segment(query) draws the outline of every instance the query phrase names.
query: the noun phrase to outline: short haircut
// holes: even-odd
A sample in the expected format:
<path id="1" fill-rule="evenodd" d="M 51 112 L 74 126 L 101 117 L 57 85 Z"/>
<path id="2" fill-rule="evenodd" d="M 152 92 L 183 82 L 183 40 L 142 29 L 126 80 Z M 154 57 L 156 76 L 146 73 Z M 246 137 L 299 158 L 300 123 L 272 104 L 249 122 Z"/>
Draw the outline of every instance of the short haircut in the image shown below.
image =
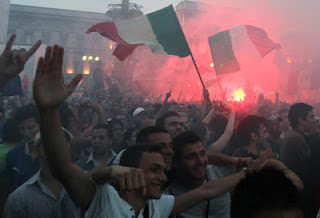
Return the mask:
<path id="1" fill-rule="evenodd" d="M 301 209 L 302 207 L 301 194 L 294 185 L 282 172 L 271 169 L 264 169 L 259 172 L 247 175 L 246 178 L 242 179 L 235 188 L 232 195 L 231 202 L 231 218 L 253 218 L 257 213 L 267 211 L 278 211 L 292 209 Z"/>
<path id="2" fill-rule="evenodd" d="M 288 117 L 290 122 L 290 126 L 294 129 L 295 129 L 298 127 L 298 123 L 299 119 L 300 118 L 304 120 L 305 120 L 309 112 L 313 110 L 313 107 L 310 105 L 303 103 L 296 103 L 291 106 L 289 110 Z"/>
<path id="3" fill-rule="evenodd" d="M 262 116 L 253 115 L 249 115 L 240 121 L 236 131 L 238 140 L 240 140 L 241 146 L 246 146 L 249 144 L 251 137 L 251 133 L 255 133 L 258 134 L 260 127 L 260 125 L 265 123 L 266 119 Z"/>
<path id="4" fill-rule="evenodd" d="M 190 130 L 195 132 L 202 140 L 203 142 L 205 139 L 205 137 L 207 133 L 207 128 L 205 128 L 209 126 L 203 122 L 197 121 L 193 123 L 190 129 Z"/>
<path id="5" fill-rule="evenodd" d="M 157 153 L 161 154 L 161 147 L 158 145 L 137 144 L 136 144 L 127 148 L 122 155 L 120 159 L 120 165 L 123 166 L 137 168 L 139 168 L 140 163 L 143 153 Z"/>
<path id="6" fill-rule="evenodd" d="M 108 137 L 111 139 L 113 137 L 113 133 L 111 128 L 110 125 L 100 123 L 100 124 L 95 125 L 93 128 L 92 132 L 92 134 L 94 130 L 99 129 L 105 129 L 107 132 Z"/>
<path id="7" fill-rule="evenodd" d="M 137 134 L 136 143 L 140 144 L 144 144 L 149 143 L 149 136 L 153 134 L 160 133 L 168 133 L 167 130 L 166 130 L 163 128 L 153 126 L 149 126 L 149 127 L 144 128 Z"/>
<path id="8" fill-rule="evenodd" d="M 220 115 L 216 115 L 209 124 L 209 130 L 210 128 L 213 132 L 216 139 L 220 138 L 220 137 L 225 131 L 228 121 L 228 119 L 224 116 Z"/>
<path id="9" fill-rule="evenodd" d="M 177 161 L 179 160 L 181 156 L 182 150 L 185 146 L 190 144 L 194 144 L 198 142 L 202 142 L 203 143 L 202 139 L 194 132 L 192 131 L 186 131 L 178 135 L 172 140 L 174 155 L 173 161 Z"/>
<path id="10" fill-rule="evenodd" d="M 109 126 L 110 124 L 113 129 L 114 125 L 118 124 L 122 126 L 123 128 L 123 124 L 121 120 L 117 119 L 112 119 L 112 120 L 109 124 Z"/>
<path id="11" fill-rule="evenodd" d="M 180 117 L 178 113 L 174 111 L 169 111 L 171 112 L 168 112 L 164 114 L 156 120 L 156 124 L 155 125 L 156 127 L 165 128 L 165 119 L 169 117 L 177 117 L 181 118 Z"/>
<path id="12" fill-rule="evenodd" d="M 124 134 L 122 139 L 122 143 L 121 143 L 123 147 L 124 148 L 126 148 L 131 145 L 127 144 L 127 140 L 128 140 L 132 137 L 133 133 L 137 130 L 134 128 L 130 128 L 126 130 Z"/>
<path id="13" fill-rule="evenodd" d="M 18 125 L 22 123 L 24 121 L 31 118 L 34 118 L 37 123 L 39 123 L 39 118 L 38 111 L 36 105 L 32 104 L 28 104 L 26 105 L 21 107 L 17 109 L 14 116 L 16 121 Z"/>
<path id="14" fill-rule="evenodd" d="M 15 119 L 11 118 L 4 120 L 3 129 L 3 136 L 2 138 L 4 142 L 13 142 L 18 143 L 21 139 L 21 135 L 19 130 L 18 129 L 18 125 Z"/>

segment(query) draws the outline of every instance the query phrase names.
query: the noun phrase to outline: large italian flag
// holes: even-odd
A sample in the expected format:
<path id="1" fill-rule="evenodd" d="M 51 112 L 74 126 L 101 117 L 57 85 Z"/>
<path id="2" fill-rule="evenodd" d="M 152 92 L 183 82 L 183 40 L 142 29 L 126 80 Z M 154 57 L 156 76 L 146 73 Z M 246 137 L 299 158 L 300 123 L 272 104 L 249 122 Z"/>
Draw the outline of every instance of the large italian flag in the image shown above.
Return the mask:
<path id="1" fill-rule="evenodd" d="M 185 57 L 191 54 L 188 44 L 186 40 L 172 5 L 161 10 L 142 16 L 136 17 L 131 19 L 112 22 L 99 23 L 91 27 L 86 33 L 96 32 L 118 43 L 117 47 L 113 54 L 121 61 L 127 58 L 134 50 L 137 46 L 146 45 L 150 47 L 153 53 L 162 54 L 175 55 L 181 57 Z"/>
<path id="2" fill-rule="evenodd" d="M 226 31 L 220 32 L 216 34 L 209 38 L 209 42 L 211 50 L 212 56 L 213 61 L 217 75 L 222 74 L 230 73 L 239 71 L 246 68 L 251 64 L 260 60 L 274 49 L 280 49 L 280 45 L 275 43 L 269 38 L 267 34 L 263 29 L 249 25 L 244 25 Z"/>

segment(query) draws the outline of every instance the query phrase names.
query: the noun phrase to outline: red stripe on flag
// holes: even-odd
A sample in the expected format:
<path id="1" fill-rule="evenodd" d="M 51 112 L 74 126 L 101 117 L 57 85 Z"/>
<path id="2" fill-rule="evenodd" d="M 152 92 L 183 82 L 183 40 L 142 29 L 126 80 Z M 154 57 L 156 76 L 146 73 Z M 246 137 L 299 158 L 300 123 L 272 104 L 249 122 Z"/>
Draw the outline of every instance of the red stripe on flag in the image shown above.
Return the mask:
<path id="1" fill-rule="evenodd" d="M 256 47 L 261 56 L 263 57 L 273 50 L 274 49 L 280 50 L 280 45 L 275 43 L 269 38 L 267 34 L 263 29 L 249 25 L 246 25 L 247 32 L 249 37 L 252 42 Z"/>
<path id="2" fill-rule="evenodd" d="M 114 41 L 118 44 L 113 54 L 114 55 L 121 61 L 125 60 L 134 50 L 137 46 L 141 45 L 143 44 L 130 44 L 125 41 L 118 33 L 116 26 L 114 22 L 102 22 L 104 23 L 100 23 L 96 24 L 89 29 L 86 33 L 97 32 L 103 36 L 108 38 Z"/>

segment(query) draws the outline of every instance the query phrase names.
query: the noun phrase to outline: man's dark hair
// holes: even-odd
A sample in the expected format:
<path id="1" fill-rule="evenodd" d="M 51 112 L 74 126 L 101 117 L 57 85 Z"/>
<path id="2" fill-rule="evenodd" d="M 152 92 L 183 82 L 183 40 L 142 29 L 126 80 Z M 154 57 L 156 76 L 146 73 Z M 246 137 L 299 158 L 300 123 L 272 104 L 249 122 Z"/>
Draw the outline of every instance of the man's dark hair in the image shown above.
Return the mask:
<path id="1" fill-rule="evenodd" d="M 192 131 L 196 133 L 202 140 L 203 142 L 205 139 L 205 137 L 207 133 L 207 124 L 206 124 L 203 122 L 197 121 L 193 123 L 190 129 Z"/>
<path id="2" fill-rule="evenodd" d="M 2 138 L 4 142 L 11 142 L 18 143 L 21 139 L 21 135 L 19 130 L 18 129 L 18 125 L 15 119 L 11 118 L 4 120 L 3 129 L 3 138 Z"/>
<path id="3" fill-rule="evenodd" d="M 117 119 L 114 119 L 109 123 L 113 129 L 114 125 L 118 124 L 122 126 L 120 127 L 123 127 L 123 125 L 122 121 Z"/>
<path id="4" fill-rule="evenodd" d="M 232 195 L 231 202 L 231 218 L 252 218 L 256 215 L 262 212 L 273 211 L 286 211 L 289 209 L 302 209 L 302 204 L 301 197 L 300 193 L 290 180 L 281 172 L 273 169 L 264 169 L 259 172 L 247 175 L 245 179 L 242 179 L 235 188 Z"/>
<path id="5" fill-rule="evenodd" d="M 113 133 L 111 128 L 110 125 L 100 123 L 100 124 L 95 125 L 93 128 L 92 132 L 97 129 L 105 129 L 107 132 L 108 137 L 111 139 L 113 137 Z"/>
<path id="6" fill-rule="evenodd" d="M 132 146 L 128 144 L 127 141 L 128 140 L 131 138 L 133 134 L 136 130 L 135 128 L 130 128 L 126 130 L 123 136 L 121 145 L 123 149 L 125 149 L 129 146 Z"/>
<path id="7" fill-rule="evenodd" d="M 28 104 L 24 106 L 21 106 L 23 107 L 17 109 L 14 116 L 16 121 L 18 125 L 22 123 L 24 121 L 31 118 L 34 118 L 37 123 L 39 123 L 39 118 L 38 111 L 36 105 L 32 104 Z"/>
<path id="8" fill-rule="evenodd" d="M 209 129 L 211 129 L 214 134 L 215 138 L 220 138 L 220 137 L 225 131 L 228 121 L 228 119 L 224 116 L 220 115 L 216 115 L 209 124 Z"/>
<path id="9" fill-rule="evenodd" d="M 170 111 L 164 114 L 156 120 L 156 124 L 155 125 L 156 127 L 165 128 L 165 119 L 169 117 L 174 117 L 172 116 L 178 117 L 180 118 L 179 114 L 177 112 L 173 111 Z"/>
<path id="10" fill-rule="evenodd" d="M 300 118 L 304 120 L 305 120 L 309 112 L 313 110 L 313 107 L 310 105 L 303 103 L 297 103 L 293 105 L 292 105 L 289 110 L 288 117 L 290 122 L 290 126 L 294 129 L 295 129 L 298 127 L 298 123 L 299 119 Z"/>
<path id="11" fill-rule="evenodd" d="M 149 126 L 144 128 L 137 134 L 136 143 L 140 144 L 144 144 L 149 143 L 149 136 L 153 134 L 160 133 L 168 133 L 167 130 L 166 130 L 163 128 L 153 126 Z"/>
<path id="12" fill-rule="evenodd" d="M 269 105 L 264 105 L 260 107 L 259 107 L 257 111 L 256 115 L 261 116 L 263 116 L 268 119 L 269 118 L 272 116 L 272 107 Z"/>
<path id="13" fill-rule="evenodd" d="M 255 133 L 258 134 L 259 132 L 260 126 L 262 123 L 263 125 L 266 120 L 263 116 L 252 115 L 248 115 L 248 116 L 241 120 L 238 126 L 236 131 L 238 140 L 240 141 L 241 145 L 242 146 L 246 146 L 249 144 L 251 137 L 251 133 Z"/>
<path id="14" fill-rule="evenodd" d="M 172 140 L 174 155 L 173 161 L 176 161 L 180 159 L 182 150 L 185 146 L 190 144 L 194 144 L 198 142 L 203 142 L 202 140 L 195 132 L 191 131 L 186 131 L 178 135 Z"/>
<path id="15" fill-rule="evenodd" d="M 122 155 L 120 159 L 120 165 L 123 166 L 130 167 L 139 168 L 140 163 L 143 153 L 157 153 L 161 154 L 161 147 L 158 145 L 137 144 L 136 144 L 127 148 Z"/>

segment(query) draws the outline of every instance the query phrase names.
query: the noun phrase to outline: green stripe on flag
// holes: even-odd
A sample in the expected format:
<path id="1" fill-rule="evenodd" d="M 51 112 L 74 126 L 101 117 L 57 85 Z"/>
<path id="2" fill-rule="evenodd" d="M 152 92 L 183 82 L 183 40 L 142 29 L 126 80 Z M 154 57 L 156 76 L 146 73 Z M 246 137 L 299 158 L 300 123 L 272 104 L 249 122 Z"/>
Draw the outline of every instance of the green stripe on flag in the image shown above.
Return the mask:
<path id="1" fill-rule="evenodd" d="M 164 50 L 167 54 L 174 55 L 181 57 L 185 57 L 191 54 L 189 47 L 175 12 L 172 5 L 161 10 L 146 15 L 152 27 L 153 31 L 157 38 L 157 41 L 163 46 Z"/>
<path id="2" fill-rule="evenodd" d="M 222 31 L 224 32 L 220 32 L 209 38 L 209 42 L 212 55 L 212 57 L 216 72 L 217 75 L 222 74 L 230 73 L 239 71 L 240 70 L 240 66 L 234 54 L 231 37 L 229 31 Z"/>

